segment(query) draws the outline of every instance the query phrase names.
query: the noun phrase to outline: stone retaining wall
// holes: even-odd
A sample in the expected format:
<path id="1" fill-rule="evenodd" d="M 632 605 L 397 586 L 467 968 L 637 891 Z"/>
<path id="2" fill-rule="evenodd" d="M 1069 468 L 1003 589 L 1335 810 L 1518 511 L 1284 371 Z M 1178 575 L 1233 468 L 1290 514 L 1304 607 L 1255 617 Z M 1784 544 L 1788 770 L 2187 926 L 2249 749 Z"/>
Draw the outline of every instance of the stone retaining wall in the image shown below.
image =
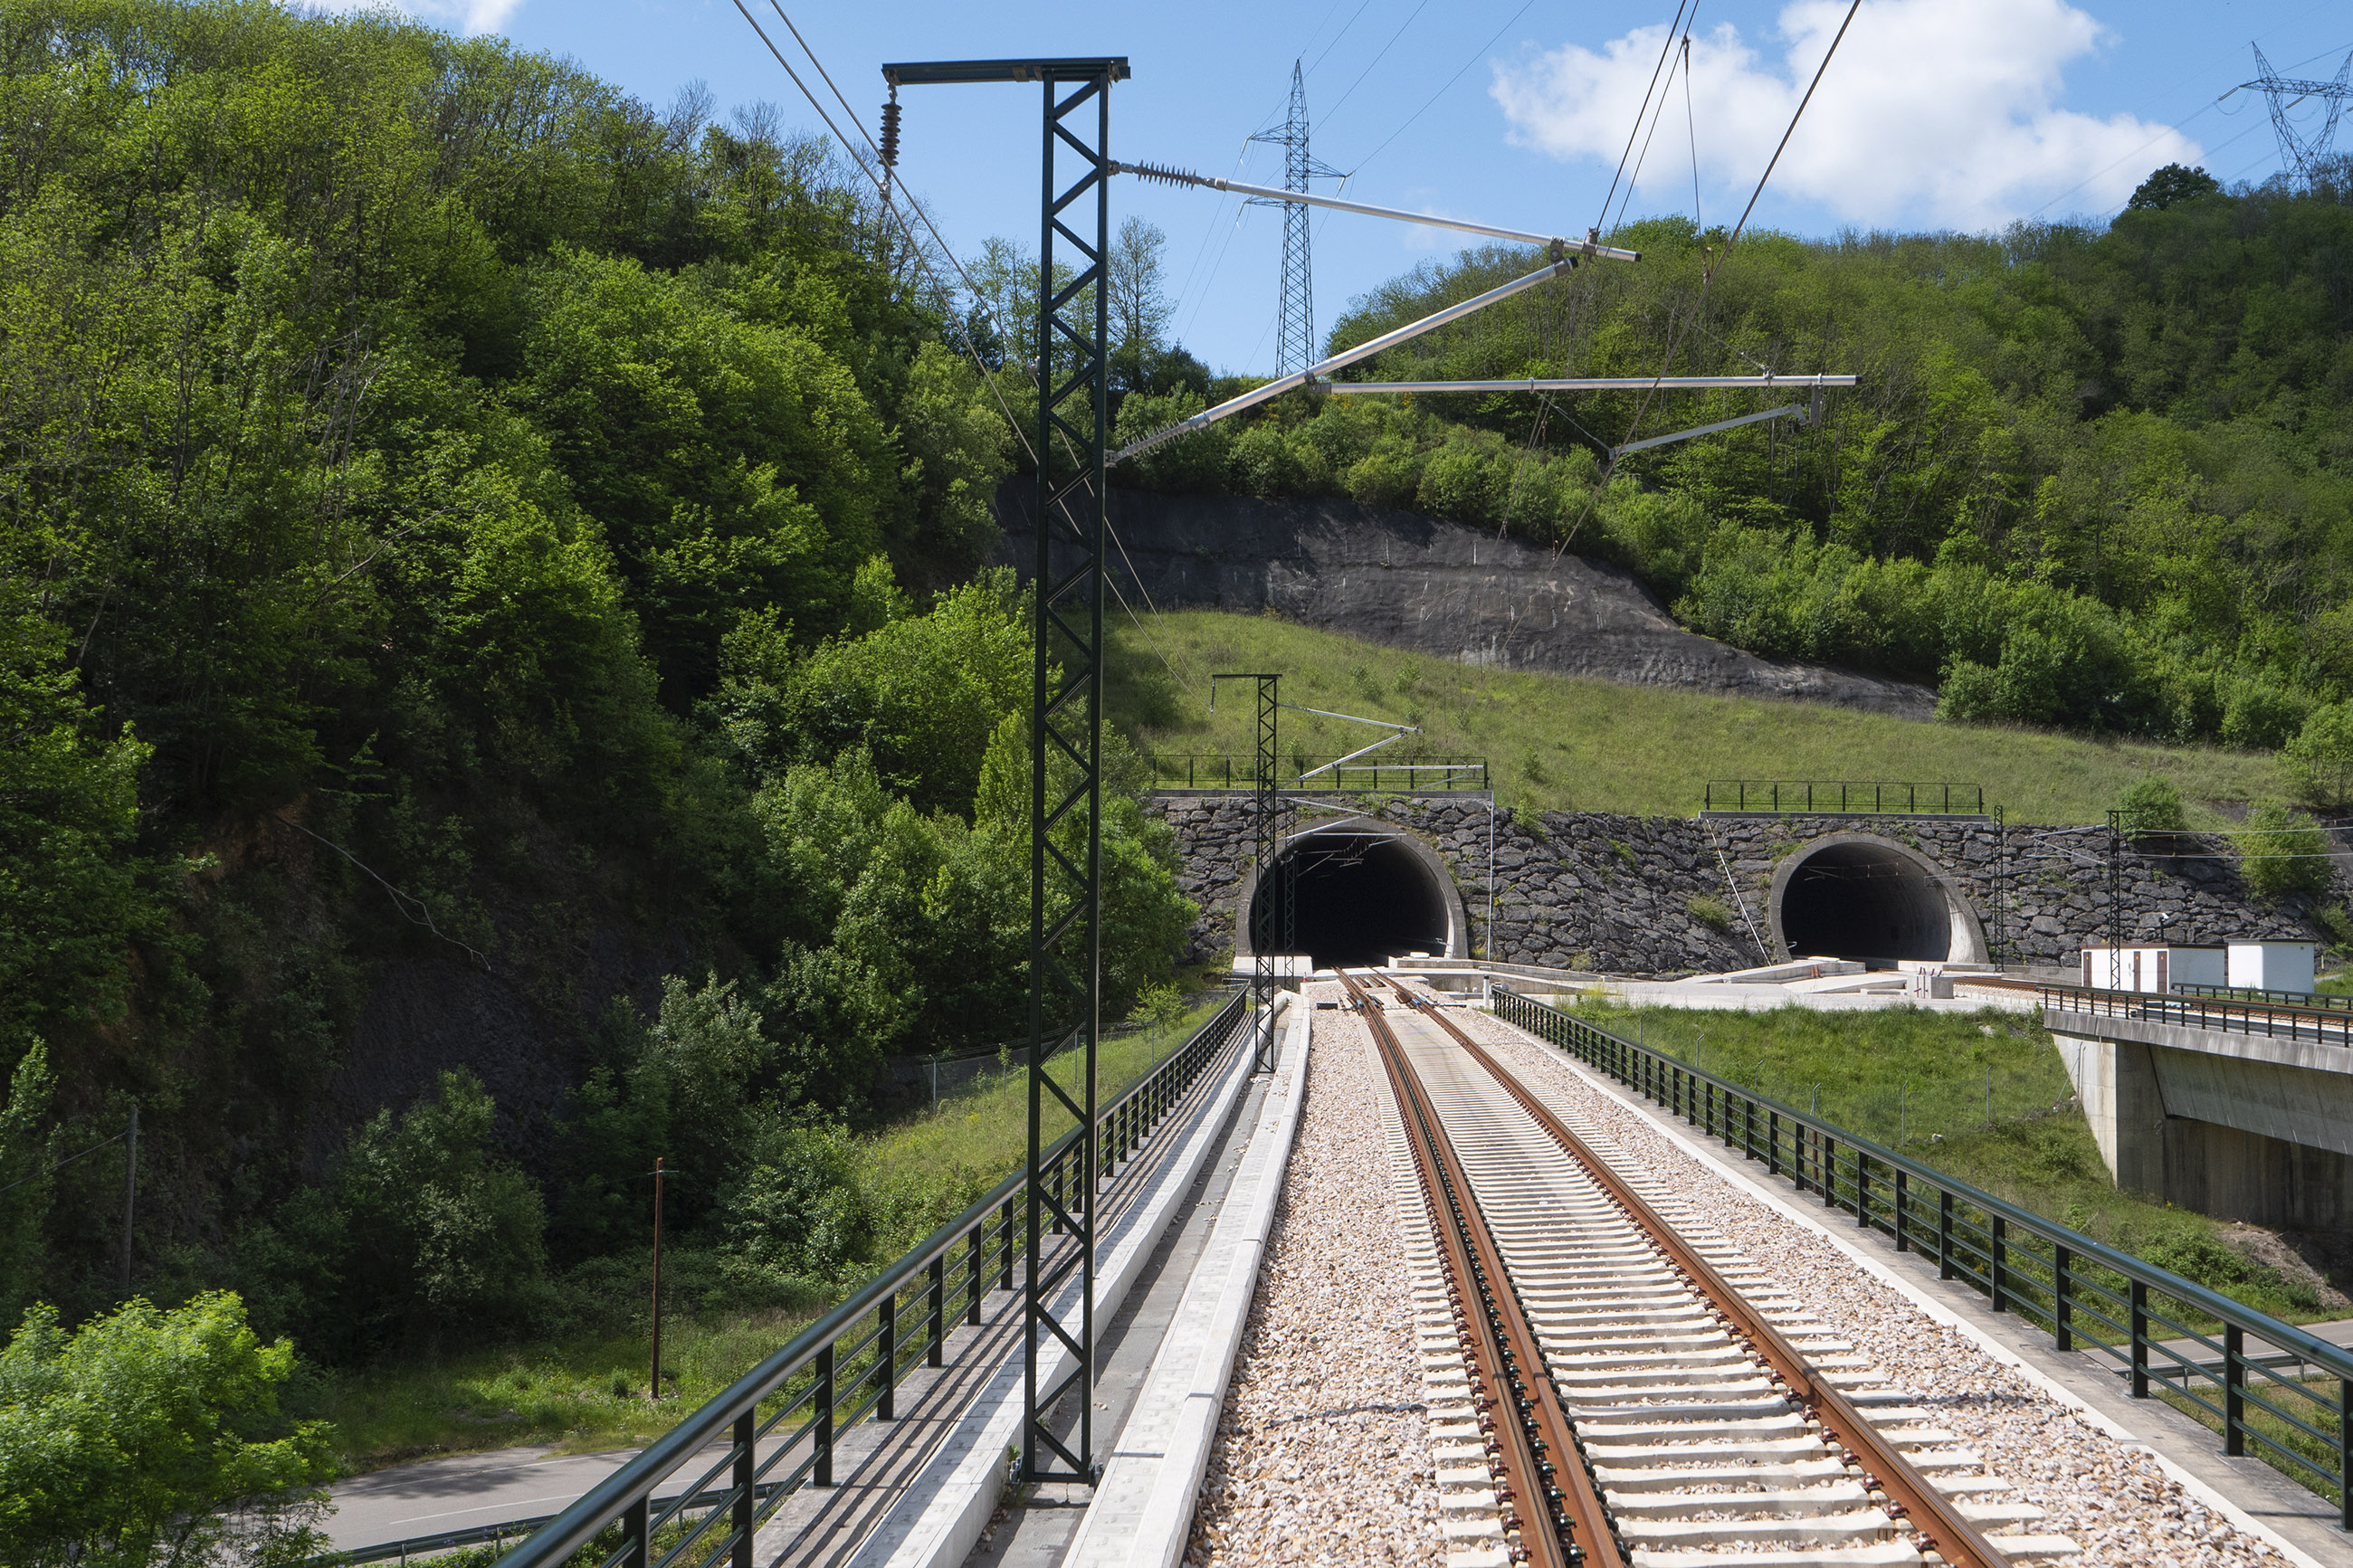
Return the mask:
<path id="1" fill-rule="evenodd" d="M 1530 819 L 1504 807 L 1492 817 L 1483 799 L 1455 796 L 1343 802 L 1383 830 L 1414 835 L 1435 850 L 1453 877 L 1470 921 L 1474 952 L 1511 962 L 1647 975 L 1727 970 L 1759 963 L 1773 956 L 1770 887 L 1780 863 L 1810 843 L 1834 834 L 1862 834 L 1902 844 L 1932 862 L 1978 918 L 2002 963 L 2073 966 L 2084 942 L 2105 940 L 2108 900 L 2105 828 L 1996 825 L 1914 817 L 1784 816 L 1709 820 L 1549 812 Z M 2150 838 L 2127 860 L 2126 921 L 2134 937 L 2180 942 L 2322 937 L 2305 900 L 2263 900 L 2248 892 L 2224 841 L 2193 834 Z M 1183 887 L 1203 910 L 1188 939 L 1187 962 L 1208 962 L 1233 950 L 1233 915 L 1252 869 L 1253 828 L 1246 793 L 1166 791 L 1155 795 L 1152 806 L 1176 831 Z M 1329 815 L 1293 811 L 1284 833 Z M 1493 932 L 1490 947 L 1488 879 L 1493 873 Z M 2353 893 L 2340 868 L 2335 897 Z"/>

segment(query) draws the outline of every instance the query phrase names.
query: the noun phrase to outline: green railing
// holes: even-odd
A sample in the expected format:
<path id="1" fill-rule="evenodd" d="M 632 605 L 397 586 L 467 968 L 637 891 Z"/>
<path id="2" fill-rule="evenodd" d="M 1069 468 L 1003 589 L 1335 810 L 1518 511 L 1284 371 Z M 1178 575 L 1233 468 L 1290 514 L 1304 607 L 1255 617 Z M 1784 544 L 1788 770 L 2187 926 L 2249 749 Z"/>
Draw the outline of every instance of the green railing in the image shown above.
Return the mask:
<path id="1" fill-rule="evenodd" d="M 1859 815 L 1985 815 L 1983 786 L 1968 784 L 1868 781 L 1760 780 L 1708 780 L 1704 787 L 1704 810 L 1799 815 L 1823 813 Z"/>
<path id="2" fill-rule="evenodd" d="M 2353 1450 L 2353 1353 L 2190 1281 L 2021 1208 L 1882 1146 L 1497 984 L 1492 990 L 1496 1015 L 1651 1099 L 1854 1219 L 1859 1227 L 1890 1236 L 1896 1249 L 1935 1257 L 1940 1279 L 1961 1281 L 1987 1297 L 1995 1312 L 2014 1312 L 2052 1334 L 2056 1349 L 2104 1357 L 2137 1400 L 2157 1393 L 2215 1427 L 2226 1456 L 2256 1455 L 2338 1503 L 2341 1526 L 2353 1531 L 2353 1489 L 2345 1486 L 2347 1453 Z"/>
<path id="3" fill-rule="evenodd" d="M 2327 1011 L 2353 1011 L 2353 995 L 2205 984 L 2176 982 L 2170 986 L 2173 994 Z"/>
<path id="4" fill-rule="evenodd" d="M 837 1435 L 870 1415 L 892 1419 L 896 1386 L 916 1363 L 943 1367 L 950 1324 L 978 1324 L 988 1289 L 1015 1289 L 1020 1245 L 1016 1216 L 1026 1212 L 1026 1173 L 1017 1172 L 727 1389 L 682 1418 L 677 1426 L 501 1559 L 501 1568 L 555 1568 L 617 1525 L 618 1543 L 588 1558 L 591 1568 L 707 1568 L 722 1560 L 748 1565 L 755 1531 L 799 1487 L 833 1485 Z M 1164 1062 L 1098 1113 L 1099 1170 L 1106 1176 L 1143 1145 L 1150 1133 L 1254 1026 L 1244 997 L 1237 995 Z M 1074 1130 L 1041 1156 L 1040 1178 L 1060 1204 L 1071 1183 L 1082 1179 L 1083 1150 Z"/>
<path id="5" fill-rule="evenodd" d="M 2345 1045 L 2353 1043 L 2353 998 L 2316 997 L 2333 1005 L 2323 1008 L 2283 1005 L 2181 993 L 2151 993 L 2058 984 L 2037 984 L 2038 1002 L 2043 1008 L 2098 1016 L 2119 1017 L 2178 1026 Z"/>
<path id="6" fill-rule="evenodd" d="M 1343 763 L 1337 758 L 1306 757 L 1290 759 L 1278 766 L 1277 787 L 1352 794 L 1409 794 L 1431 791 L 1485 791 L 1490 788 L 1487 762 L 1482 758 L 1440 757 Z M 1252 789 L 1257 784 L 1255 761 L 1216 753 L 1177 753 L 1153 755 L 1154 787 L 1170 789 Z"/>

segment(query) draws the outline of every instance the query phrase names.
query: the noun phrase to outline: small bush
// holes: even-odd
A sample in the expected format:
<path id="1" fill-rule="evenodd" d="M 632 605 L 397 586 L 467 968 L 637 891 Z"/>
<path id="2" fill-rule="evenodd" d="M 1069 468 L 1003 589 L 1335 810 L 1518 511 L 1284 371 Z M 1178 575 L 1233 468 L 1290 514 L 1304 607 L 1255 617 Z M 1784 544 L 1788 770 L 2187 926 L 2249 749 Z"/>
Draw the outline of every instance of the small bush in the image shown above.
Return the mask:
<path id="1" fill-rule="evenodd" d="M 2125 831 L 2135 833 L 2180 832 L 2188 827 L 2180 793 L 2168 778 L 2152 773 L 2135 782 L 2117 795 L 2114 807 L 2124 815 Z"/>
<path id="2" fill-rule="evenodd" d="M 2307 815 L 2274 802 L 2259 807 L 2248 819 L 2248 830 L 2240 840 L 2242 876 L 2250 889 L 2263 896 L 2275 898 L 2290 894 L 2323 895 L 2331 882 L 2330 838 Z"/>
<path id="3" fill-rule="evenodd" d="M 2313 916 L 2328 939 L 2328 945 L 2338 951 L 2353 951 L 2353 914 L 2341 905 L 2325 904 L 2315 910 Z"/>
<path id="4" fill-rule="evenodd" d="M 1721 900 L 1706 895 L 1694 894 L 1686 899 L 1685 906 L 1689 914 L 1703 924 L 1720 932 L 1730 932 L 1735 918 L 1733 911 Z"/>
<path id="5" fill-rule="evenodd" d="M 2337 703 L 2318 708 L 2311 713 L 2297 734 L 2283 750 L 2296 774 L 2302 794 L 2316 805 L 2339 806 L 2353 797 L 2353 703 Z"/>

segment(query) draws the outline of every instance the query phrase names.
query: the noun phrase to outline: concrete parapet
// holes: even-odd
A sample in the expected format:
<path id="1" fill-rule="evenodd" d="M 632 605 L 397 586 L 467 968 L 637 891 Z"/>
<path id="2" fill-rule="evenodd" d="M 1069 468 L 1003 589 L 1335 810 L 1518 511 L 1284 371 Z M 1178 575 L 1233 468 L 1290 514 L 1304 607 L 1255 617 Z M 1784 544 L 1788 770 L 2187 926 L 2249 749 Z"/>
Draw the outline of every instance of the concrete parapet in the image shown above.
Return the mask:
<path id="1" fill-rule="evenodd" d="M 2051 1009 L 2043 1012 L 2105 1162 L 2117 1184 L 2202 1213 L 2300 1230 L 2353 1228 L 2353 1046 L 2283 1039 Z"/>

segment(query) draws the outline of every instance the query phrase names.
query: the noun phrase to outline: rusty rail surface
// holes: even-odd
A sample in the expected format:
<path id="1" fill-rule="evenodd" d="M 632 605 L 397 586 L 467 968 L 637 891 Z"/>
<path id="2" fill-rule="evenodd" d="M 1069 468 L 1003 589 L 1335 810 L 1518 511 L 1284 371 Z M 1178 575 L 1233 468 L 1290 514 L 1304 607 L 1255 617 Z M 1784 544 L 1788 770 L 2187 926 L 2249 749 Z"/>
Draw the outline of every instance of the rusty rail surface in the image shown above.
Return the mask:
<path id="1" fill-rule="evenodd" d="M 1473 1396 L 1485 1442 L 1500 1462 L 1506 1482 L 1498 1491 L 1507 1538 L 1515 1531 L 1521 1555 L 1541 1568 L 1625 1568 L 1630 1557 L 1617 1537 L 1545 1363 L 1533 1325 L 1529 1322 L 1457 1154 L 1422 1084 L 1377 1005 L 1357 979 L 1343 972 L 1341 978 L 1374 1037 L 1398 1105 L 1454 1302 L 1455 1323 L 1473 1366 Z M 1541 1506 L 1537 1521 L 1516 1510 Z"/>
<path id="2" fill-rule="evenodd" d="M 1764 1361 L 1810 1417 L 1820 1423 L 1825 1442 L 1842 1450 L 1847 1462 L 1862 1464 L 1869 1489 L 1883 1492 L 1894 1505 L 1886 1511 L 1911 1522 L 1923 1551 L 1934 1550 L 1957 1568 L 2006 1568 L 2009 1560 L 1870 1423 L 1862 1412 L 1807 1360 L 1579 1136 L 1440 1010 L 1392 978 L 1388 983 L 1409 1005 L 1426 1015 L 1497 1081 L 1563 1151 L 1578 1163 L 1607 1195 L 1662 1252 L 1681 1277 L 1725 1320 L 1729 1330 Z"/>

